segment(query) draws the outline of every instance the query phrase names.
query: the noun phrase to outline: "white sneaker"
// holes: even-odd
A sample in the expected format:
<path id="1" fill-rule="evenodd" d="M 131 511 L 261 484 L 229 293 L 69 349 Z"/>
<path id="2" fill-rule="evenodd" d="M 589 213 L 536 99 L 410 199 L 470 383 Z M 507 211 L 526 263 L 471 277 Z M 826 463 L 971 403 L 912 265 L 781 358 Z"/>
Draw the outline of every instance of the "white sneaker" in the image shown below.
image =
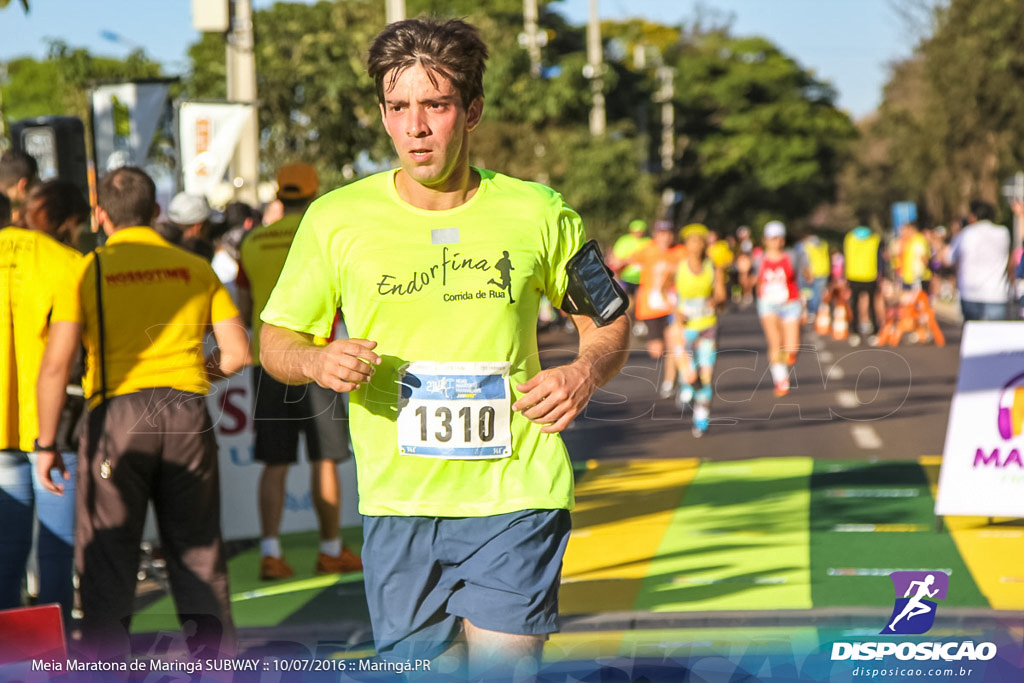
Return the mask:
<path id="1" fill-rule="evenodd" d="M 680 407 L 689 406 L 694 398 L 694 391 L 691 385 L 684 385 L 679 390 L 677 401 Z"/>
<path id="2" fill-rule="evenodd" d="M 851 334 L 848 339 L 850 346 L 855 347 L 859 346 L 861 342 L 861 337 L 857 334 Z"/>
<path id="3" fill-rule="evenodd" d="M 658 394 L 660 398 L 666 399 L 671 398 L 674 392 L 675 384 L 671 381 L 664 381 L 660 386 Z"/>

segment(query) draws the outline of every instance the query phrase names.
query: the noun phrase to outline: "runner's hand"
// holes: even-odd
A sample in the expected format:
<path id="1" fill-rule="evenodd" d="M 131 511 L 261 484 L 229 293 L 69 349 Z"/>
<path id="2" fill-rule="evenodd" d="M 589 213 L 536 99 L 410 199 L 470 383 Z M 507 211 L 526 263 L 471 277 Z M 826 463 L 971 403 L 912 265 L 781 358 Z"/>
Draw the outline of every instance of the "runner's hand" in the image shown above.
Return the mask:
<path id="1" fill-rule="evenodd" d="M 56 469 L 61 473 L 61 477 L 65 480 L 70 480 L 70 473 L 67 472 L 61 453 L 47 451 L 35 453 L 36 457 L 36 465 L 38 477 L 44 488 L 49 491 L 59 496 L 63 495 L 64 485 L 53 480 L 51 474 L 52 470 Z"/>
<path id="2" fill-rule="evenodd" d="M 533 422 L 545 425 L 541 431 L 547 433 L 561 432 L 583 411 L 598 386 L 585 365 L 575 362 L 568 365 L 543 370 L 525 383 L 518 385 L 516 389 L 524 394 L 512 405 L 513 409 L 522 413 L 525 417 Z"/>
<path id="3" fill-rule="evenodd" d="M 325 346 L 315 349 L 315 359 L 309 376 L 320 386 L 339 392 L 347 392 L 359 389 L 362 384 L 369 381 L 377 365 L 381 363 L 381 358 L 371 350 L 377 346 L 377 342 L 361 339 L 334 340 Z"/>

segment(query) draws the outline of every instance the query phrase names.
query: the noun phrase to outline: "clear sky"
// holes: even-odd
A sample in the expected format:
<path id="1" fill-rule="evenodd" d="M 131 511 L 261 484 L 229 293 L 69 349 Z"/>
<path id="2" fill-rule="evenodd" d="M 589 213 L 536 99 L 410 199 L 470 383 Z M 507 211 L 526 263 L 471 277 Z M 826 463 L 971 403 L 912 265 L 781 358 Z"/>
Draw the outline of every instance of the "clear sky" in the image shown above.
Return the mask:
<path id="1" fill-rule="evenodd" d="M 879 104 L 889 62 L 909 55 L 913 42 L 892 4 L 895 0 L 703 0 L 704 8 L 734 16 L 733 31 L 740 35 L 758 34 L 769 38 L 818 77 L 831 83 L 839 92 L 838 104 L 857 118 L 870 112 Z M 186 48 L 199 38 L 191 26 L 191 0 L 32 0 L 32 11 L 26 17 L 16 1 L 0 13 L 0 62 L 22 55 L 44 57 L 47 38 L 60 38 L 73 47 L 84 47 L 97 54 L 122 57 L 140 45 L 150 57 L 161 62 L 170 74 L 183 74 L 188 68 Z M 695 0 L 599 0 L 600 16 L 611 19 L 641 16 L 675 26 L 695 15 Z M 584 23 L 588 18 L 590 0 L 563 0 L 556 6 L 575 23 Z M 271 5 L 273 0 L 253 0 L 256 9 Z M 102 37 L 103 32 L 121 37 L 119 42 Z"/>

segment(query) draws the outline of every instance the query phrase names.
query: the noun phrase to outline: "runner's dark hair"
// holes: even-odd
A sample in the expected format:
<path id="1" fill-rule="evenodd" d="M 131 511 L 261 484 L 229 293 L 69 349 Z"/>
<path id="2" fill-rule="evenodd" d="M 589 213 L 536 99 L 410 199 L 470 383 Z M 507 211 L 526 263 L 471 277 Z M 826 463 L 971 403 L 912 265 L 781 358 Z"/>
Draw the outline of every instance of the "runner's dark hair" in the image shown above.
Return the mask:
<path id="1" fill-rule="evenodd" d="M 483 76 L 488 56 L 488 49 L 475 26 L 458 19 L 443 21 L 427 18 L 419 18 L 390 23 L 374 40 L 369 50 L 368 71 L 375 83 L 379 103 L 384 104 L 386 94 L 406 69 L 417 64 L 424 66 L 434 86 L 438 76 L 447 79 L 460 95 L 464 108 L 483 94 Z"/>

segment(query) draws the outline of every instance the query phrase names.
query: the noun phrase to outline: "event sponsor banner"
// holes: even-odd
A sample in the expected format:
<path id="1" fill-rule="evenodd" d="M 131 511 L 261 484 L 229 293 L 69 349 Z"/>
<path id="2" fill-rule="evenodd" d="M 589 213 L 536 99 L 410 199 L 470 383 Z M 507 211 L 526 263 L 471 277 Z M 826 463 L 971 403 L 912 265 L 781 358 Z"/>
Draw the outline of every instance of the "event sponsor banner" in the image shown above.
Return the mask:
<path id="1" fill-rule="evenodd" d="M 1020 322 L 968 322 L 964 327 L 961 345 L 961 362 L 956 391 L 952 400 L 935 509 L 937 515 L 1024 517 L 1024 461 L 1021 454 L 1024 443 L 1024 326 Z"/>
<path id="2" fill-rule="evenodd" d="M 159 123 L 168 106 L 169 81 L 151 82 L 130 82 L 100 85 L 93 90 L 91 97 L 94 144 L 94 156 L 97 169 L 103 172 L 127 165 L 144 166 Z"/>
<path id="3" fill-rule="evenodd" d="M 224 177 L 239 141 L 243 127 L 248 117 L 256 113 L 252 104 L 220 102 L 183 102 L 179 111 L 179 134 L 181 167 L 184 192 L 209 196 Z"/>

